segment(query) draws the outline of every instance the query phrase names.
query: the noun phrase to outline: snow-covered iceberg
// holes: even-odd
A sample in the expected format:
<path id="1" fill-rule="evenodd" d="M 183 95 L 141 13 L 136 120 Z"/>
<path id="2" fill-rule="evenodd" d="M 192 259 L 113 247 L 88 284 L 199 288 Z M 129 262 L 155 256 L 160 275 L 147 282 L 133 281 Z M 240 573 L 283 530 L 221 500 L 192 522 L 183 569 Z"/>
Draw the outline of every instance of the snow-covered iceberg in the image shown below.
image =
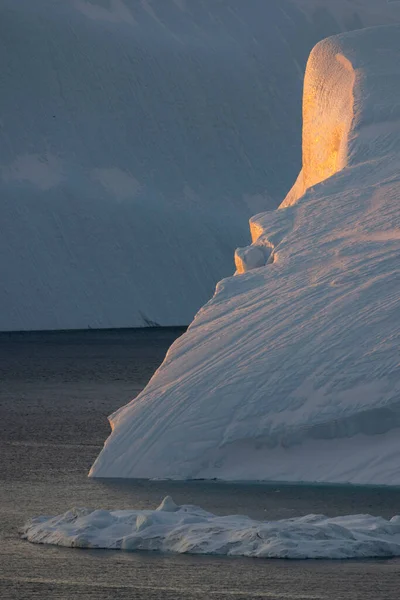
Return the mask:
<path id="1" fill-rule="evenodd" d="M 368 515 L 359 515 L 330 518 L 320 515 L 313 515 L 276 521 L 257 521 L 242 515 L 218 516 L 192 505 L 176 506 L 170 497 L 166 497 L 157 510 L 92 510 L 84 508 L 74 508 L 64 514 L 53 517 L 44 516 L 35 518 L 26 523 L 22 533 L 24 538 L 35 543 L 42 543 L 75 548 L 108 549 L 131 551 L 155 551 L 171 553 L 206 554 L 263 558 L 308 559 L 332 559 L 390 557 L 400 556 L 400 517 L 396 516 L 389 520 Z"/>
<path id="2" fill-rule="evenodd" d="M 238 274 L 219 283 L 213 298 L 200 310 L 190 328 L 169 350 L 164 363 L 138 398 L 109 417 L 113 431 L 92 468 L 92 477 L 123 477 L 218 478 L 229 480 L 267 480 L 345 482 L 372 484 L 400 484 L 400 351 L 400 26 L 372 28 L 327 39 L 316 46 L 310 57 L 305 78 L 304 97 L 303 170 L 292 190 L 277 212 L 260 214 L 251 220 L 252 246 L 237 252 Z"/>
<path id="3" fill-rule="evenodd" d="M 370 24 L 400 20 L 400 6 L 377 0 L 368 0 L 358 7 L 348 0 L 270 0 L 217 2 L 205 0 L 2 0 L 0 8 L 0 282 L 0 330 L 115 327 L 188 324 L 197 310 L 212 295 L 216 281 L 231 273 L 234 247 L 248 243 L 247 221 L 253 213 L 277 207 L 299 168 L 301 116 L 299 103 L 305 62 L 313 44 L 328 35 Z"/>

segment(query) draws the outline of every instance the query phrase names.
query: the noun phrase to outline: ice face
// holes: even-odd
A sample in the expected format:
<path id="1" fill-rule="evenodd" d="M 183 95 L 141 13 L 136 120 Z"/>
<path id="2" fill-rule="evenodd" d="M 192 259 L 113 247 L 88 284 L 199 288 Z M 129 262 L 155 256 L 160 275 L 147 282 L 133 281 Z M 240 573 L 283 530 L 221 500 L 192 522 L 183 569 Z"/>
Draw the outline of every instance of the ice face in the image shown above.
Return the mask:
<path id="1" fill-rule="evenodd" d="M 172 346 L 164 362 L 145 390 L 134 400 L 110 417 L 114 430 L 92 468 L 91 476 L 205 478 L 400 484 L 398 462 L 400 414 L 400 374 L 398 360 L 400 299 L 398 264 L 400 245 L 399 177 L 400 139 L 399 83 L 400 79 L 400 27 L 371 28 L 322 41 L 311 54 L 305 80 L 305 149 L 302 174 L 278 212 L 257 215 L 251 220 L 253 243 L 248 252 L 241 250 L 243 273 L 219 282 L 215 295 L 200 311 L 186 334 Z M 257 247 L 271 255 L 264 266 L 251 253 Z M 322 171 L 328 178 L 320 181 Z"/>

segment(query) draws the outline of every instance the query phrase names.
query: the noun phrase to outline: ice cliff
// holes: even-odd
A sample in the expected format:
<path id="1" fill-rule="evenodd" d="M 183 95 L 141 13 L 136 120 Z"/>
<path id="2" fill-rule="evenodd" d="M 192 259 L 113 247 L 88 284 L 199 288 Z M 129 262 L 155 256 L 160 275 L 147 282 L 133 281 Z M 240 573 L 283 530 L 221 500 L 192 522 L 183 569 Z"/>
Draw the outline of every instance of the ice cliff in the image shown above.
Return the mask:
<path id="1" fill-rule="evenodd" d="M 329 38 L 316 46 L 309 59 L 305 77 L 303 111 L 303 168 L 295 185 L 277 211 L 259 214 L 251 220 L 252 246 L 236 251 L 237 274 L 220 282 L 212 299 L 200 310 L 190 328 L 169 350 L 164 363 L 138 398 L 109 417 L 113 431 L 90 473 L 96 477 L 219 478 L 229 480 L 273 480 L 375 484 L 400 484 L 398 456 L 400 448 L 400 365 L 399 360 L 400 322 L 400 26 L 369 28 Z"/>
<path id="2" fill-rule="evenodd" d="M 216 281 L 231 273 L 234 247 L 248 244 L 247 221 L 252 214 L 277 207 L 300 167 L 300 98 L 305 61 L 313 45 L 324 37 L 348 29 L 400 19 L 400 6 L 377 0 L 366 0 L 360 7 L 347 0 L 263 0 L 218 2 L 210 0 L 2 0 L 0 8 L 0 135 L 0 330 L 45 329 L 187 324 L 213 292 Z"/>

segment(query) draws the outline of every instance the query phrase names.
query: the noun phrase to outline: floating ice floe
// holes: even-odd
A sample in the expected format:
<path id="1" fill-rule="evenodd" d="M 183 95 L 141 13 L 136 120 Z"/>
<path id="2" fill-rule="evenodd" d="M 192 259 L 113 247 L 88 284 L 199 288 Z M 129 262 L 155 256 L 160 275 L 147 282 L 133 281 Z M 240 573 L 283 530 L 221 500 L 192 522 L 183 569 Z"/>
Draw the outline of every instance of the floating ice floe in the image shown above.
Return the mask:
<path id="1" fill-rule="evenodd" d="M 205 554 L 262 558 L 308 559 L 332 559 L 390 557 L 400 556 L 400 517 L 396 516 L 389 520 L 368 515 L 345 516 L 333 518 L 313 514 L 301 517 L 275 521 L 258 521 L 242 515 L 218 516 L 192 505 L 177 506 L 168 496 L 156 510 L 92 510 L 85 508 L 75 508 L 62 515 L 52 517 L 44 516 L 32 519 L 24 526 L 23 537 L 31 542 L 76 548 L 109 549 L 128 551 L 152 551 L 183 554 Z"/>

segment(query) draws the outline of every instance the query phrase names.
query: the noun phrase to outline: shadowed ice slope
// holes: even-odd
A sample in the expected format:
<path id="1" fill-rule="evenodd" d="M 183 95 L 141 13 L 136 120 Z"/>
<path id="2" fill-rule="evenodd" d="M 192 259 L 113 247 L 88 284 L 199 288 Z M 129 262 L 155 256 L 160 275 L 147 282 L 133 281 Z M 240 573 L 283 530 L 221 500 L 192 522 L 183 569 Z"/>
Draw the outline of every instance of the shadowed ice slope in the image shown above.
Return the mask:
<path id="1" fill-rule="evenodd" d="M 196 310 L 211 296 L 217 280 L 231 273 L 234 247 L 248 243 L 247 220 L 252 214 L 276 207 L 299 169 L 301 116 L 300 102 L 304 64 L 313 44 L 330 34 L 400 18 L 400 6 L 376 0 L 369 0 L 360 7 L 349 1 L 313 0 L 59 0 L 2 0 L 0 8 L 0 281 L 0 330 L 139 326 L 155 322 L 165 325 L 190 323 Z"/>
<path id="2" fill-rule="evenodd" d="M 277 212 L 260 214 L 252 220 L 253 246 L 237 251 L 238 274 L 219 283 L 213 299 L 201 309 L 187 333 L 172 346 L 163 364 L 142 394 L 111 417 L 113 432 L 91 471 L 93 476 L 252 479 L 400 484 L 399 451 L 400 404 L 399 327 L 400 303 L 400 175 L 400 26 L 374 28 L 330 38 L 317 45 L 310 57 L 305 78 L 304 101 L 303 169 L 295 186 Z"/>

